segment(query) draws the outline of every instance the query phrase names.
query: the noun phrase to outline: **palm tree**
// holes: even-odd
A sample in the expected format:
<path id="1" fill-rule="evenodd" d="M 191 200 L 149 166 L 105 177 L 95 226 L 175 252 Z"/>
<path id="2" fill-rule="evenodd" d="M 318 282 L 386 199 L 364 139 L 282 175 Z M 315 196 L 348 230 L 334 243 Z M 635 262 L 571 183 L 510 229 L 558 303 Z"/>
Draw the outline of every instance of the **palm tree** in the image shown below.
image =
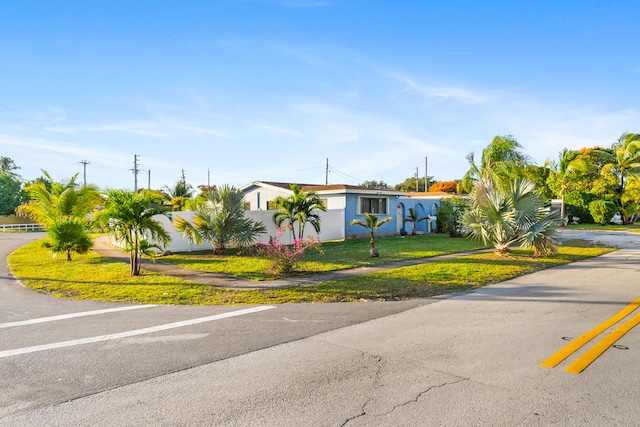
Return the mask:
<path id="1" fill-rule="evenodd" d="M 43 170 L 49 185 L 43 179 L 24 187 L 31 200 L 18 208 L 18 213 L 28 216 L 40 224 L 48 227 L 58 221 L 70 219 L 86 219 L 101 199 L 100 194 L 94 185 L 86 185 L 79 188 L 76 182 L 78 174 L 74 175 L 69 181 L 58 182 L 53 180 L 49 174 Z"/>
<path id="2" fill-rule="evenodd" d="M 308 192 L 303 191 L 297 184 L 291 184 L 290 187 L 293 193 L 291 196 L 285 198 L 281 196 L 275 198 L 272 202 L 273 208 L 277 210 L 273 215 L 273 220 L 276 225 L 280 226 L 286 221 L 290 226 L 292 233 L 293 240 L 297 239 L 293 224 L 297 222 L 298 226 L 298 238 L 303 238 L 305 226 L 308 221 L 315 229 L 316 233 L 320 233 L 320 217 L 317 211 L 327 211 L 317 193 L 312 191 Z"/>
<path id="3" fill-rule="evenodd" d="M 186 203 L 193 195 L 193 186 L 186 181 L 186 177 L 184 168 L 182 170 L 181 178 L 174 184 L 173 188 L 166 186 L 164 187 L 167 192 L 170 201 L 173 207 L 173 211 L 179 211 L 184 209 Z"/>
<path id="4" fill-rule="evenodd" d="M 366 212 L 365 213 L 365 220 L 364 222 L 358 219 L 351 220 L 351 225 L 358 225 L 363 227 L 369 230 L 370 240 L 370 257 L 375 258 L 379 256 L 378 250 L 375 246 L 374 235 L 375 231 L 383 224 L 392 220 L 392 217 L 381 218 L 375 215 L 372 215 Z"/>
<path id="5" fill-rule="evenodd" d="M 166 215 L 166 208 L 158 205 L 161 201 L 151 192 L 144 191 L 137 193 L 116 189 L 109 189 L 106 193 L 105 208 L 96 214 L 96 221 L 112 233 L 113 237 L 124 244 L 124 248 L 130 255 L 130 276 L 136 276 L 140 274 L 140 263 L 142 254 L 149 256 L 154 260 L 155 253 L 152 248 L 161 249 L 161 245 L 167 245 L 170 241 L 170 236 L 164 228 L 153 216 L 160 215 Z M 144 237 L 147 236 L 158 243 L 152 243 Z"/>
<path id="6" fill-rule="evenodd" d="M 566 194 L 578 174 L 588 171 L 590 167 L 589 163 L 582 157 L 579 156 L 579 152 L 574 150 L 569 150 L 565 147 L 559 154 L 559 160 L 557 163 L 548 159 L 544 164 L 551 169 L 552 175 L 548 178 L 548 182 L 554 182 L 557 188 L 561 201 L 560 217 L 564 227 L 565 209 L 565 204 Z"/>
<path id="7" fill-rule="evenodd" d="M 235 244 L 241 246 L 247 246 L 254 242 L 259 234 L 266 232 L 265 226 L 260 222 L 254 221 L 244 216 L 244 197 L 241 191 L 232 186 L 225 185 L 220 188 L 215 188 L 205 194 L 207 201 L 201 208 L 196 211 L 192 223 L 179 216 L 174 222 L 175 227 L 190 241 L 200 244 L 205 240 L 211 241 L 214 254 L 221 255 L 229 244 Z"/>
<path id="8" fill-rule="evenodd" d="M 86 253 L 92 246 L 92 242 L 86 231 L 89 215 L 101 199 L 100 194 L 94 185 L 85 185 L 78 189 L 76 182 L 78 174 L 74 175 L 68 182 L 55 182 L 47 172 L 43 171 L 49 184 L 47 187 L 44 180 L 37 181 L 24 188 L 31 200 L 17 208 L 18 214 L 28 216 L 47 228 L 49 240 L 42 244 L 54 253 L 67 253 L 67 261 L 71 261 L 71 253 Z"/>
<path id="9" fill-rule="evenodd" d="M 624 133 L 618 140 L 612 144 L 611 150 L 594 150 L 597 156 L 602 159 L 605 163 L 619 179 L 618 200 L 618 207 L 624 211 L 620 201 L 625 190 L 629 176 L 640 177 L 640 134 L 628 133 Z M 627 223 L 630 218 L 623 216 L 623 222 Z"/>
<path id="10" fill-rule="evenodd" d="M 515 243 L 520 243 L 522 247 L 527 248 L 534 247 L 534 256 L 543 256 L 556 251 L 555 232 L 561 221 L 556 211 L 551 211 L 545 207 L 542 199 L 539 195 L 535 186 L 530 180 L 514 180 L 507 189 L 501 189 L 483 180 L 478 183 L 470 195 L 471 203 L 471 209 L 467 211 L 463 219 L 466 225 L 471 231 L 471 237 L 493 245 L 495 249 L 495 253 L 501 255 L 508 253 L 509 246 Z"/>
<path id="11" fill-rule="evenodd" d="M 414 208 L 409 208 L 409 215 L 403 219 L 404 224 L 405 223 L 410 222 L 412 225 L 412 235 L 416 235 L 416 227 L 419 222 L 423 221 L 428 219 L 428 216 L 420 217 L 419 216 L 416 209 Z"/>
<path id="12" fill-rule="evenodd" d="M 19 175 L 13 171 L 20 169 L 15 163 L 14 160 L 9 157 L 5 156 L 0 156 L 0 174 L 7 174 L 14 179 L 19 179 Z"/>
<path id="13" fill-rule="evenodd" d="M 72 261 L 72 253 L 86 254 L 93 245 L 92 241 L 85 230 L 85 225 L 77 219 L 70 219 L 57 222 L 49 226 L 48 230 L 49 240 L 44 242 L 43 246 L 55 254 L 62 253 L 66 254 L 66 261 Z"/>
<path id="14" fill-rule="evenodd" d="M 480 164 L 476 165 L 473 152 L 467 155 L 467 159 L 470 165 L 470 169 L 466 173 L 461 181 L 461 186 L 465 191 L 470 192 L 475 184 L 481 180 L 500 186 L 507 186 L 510 181 L 517 177 L 522 177 L 524 169 L 530 161 L 529 157 L 522 152 L 523 147 L 520 144 L 512 135 L 494 137 L 490 144 L 483 150 Z"/>

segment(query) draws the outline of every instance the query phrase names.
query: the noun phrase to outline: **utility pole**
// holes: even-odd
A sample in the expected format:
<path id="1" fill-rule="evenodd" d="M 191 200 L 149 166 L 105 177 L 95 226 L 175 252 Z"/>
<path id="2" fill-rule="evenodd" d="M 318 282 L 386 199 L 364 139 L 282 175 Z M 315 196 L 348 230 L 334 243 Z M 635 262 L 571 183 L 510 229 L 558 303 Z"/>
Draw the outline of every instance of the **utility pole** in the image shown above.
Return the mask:
<path id="1" fill-rule="evenodd" d="M 137 177 L 139 172 L 138 165 L 139 155 L 134 155 L 134 167 L 133 171 L 134 175 L 134 193 L 137 193 L 138 185 L 137 181 Z"/>
<path id="2" fill-rule="evenodd" d="M 148 190 L 150 190 L 151 173 L 151 170 L 148 170 Z"/>
<path id="3" fill-rule="evenodd" d="M 326 161 L 326 165 L 325 180 L 325 185 L 329 186 L 328 185 L 329 164 L 329 161 L 327 157 Z"/>
<path id="4" fill-rule="evenodd" d="M 210 170 L 208 167 L 207 174 L 208 172 L 207 185 L 207 191 L 209 191 L 210 185 Z"/>
<path id="5" fill-rule="evenodd" d="M 83 171 L 84 185 L 85 187 L 87 183 L 86 178 L 86 166 L 91 163 L 90 162 L 85 160 L 82 160 L 82 161 L 78 163 L 83 165 Z"/>
<path id="6" fill-rule="evenodd" d="M 416 192 L 419 192 L 419 174 L 418 167 L 416 167 L 416 171 L 415 175 L 416 181 Z"/>
<path id="7" fill-rule="evenodd" d="M 426 155 L 425 158 L 425 192 L 427 192 L 429 188 L 428 168 L 428 159 Z"/>

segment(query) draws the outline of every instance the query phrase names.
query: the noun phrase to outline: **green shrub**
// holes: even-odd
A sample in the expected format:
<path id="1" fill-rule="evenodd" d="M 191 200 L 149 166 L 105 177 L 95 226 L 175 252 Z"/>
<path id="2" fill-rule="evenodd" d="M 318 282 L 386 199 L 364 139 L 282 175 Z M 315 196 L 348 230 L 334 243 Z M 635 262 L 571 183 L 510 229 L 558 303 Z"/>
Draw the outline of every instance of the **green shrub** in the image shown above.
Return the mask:
<path id="1" fill-rule="evenodd" d="M 597 200 L 589 203 L 589 210 L 591 215 L 596 223 L 604 226 L 609 223 L 618 210 L 614 202 L 602 200 Z"/>
<path id="2" fill-rule="evenodd" d="M 441 233 L 448 233 L 450 237 L 461 237 L 463 234 L 463 225 L 462 218 L 464 214 L 469 208 L 469 206 L 466 200 L 459 197 L 454 197 L 442 200 L 440 205 L 437 209 L 436 223 L 438 232 Z"/>

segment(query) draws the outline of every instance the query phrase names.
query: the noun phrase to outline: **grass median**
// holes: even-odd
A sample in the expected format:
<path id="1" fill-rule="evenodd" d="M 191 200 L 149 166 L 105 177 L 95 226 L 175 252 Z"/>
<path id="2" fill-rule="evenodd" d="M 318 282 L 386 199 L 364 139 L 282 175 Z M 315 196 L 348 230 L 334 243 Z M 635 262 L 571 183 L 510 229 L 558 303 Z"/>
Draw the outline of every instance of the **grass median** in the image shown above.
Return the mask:
<path id="1" fill-rule="evenodd" d="M 610 252 L 612 248 L 594 247 L 583 241 L 566 242 L 555 255 L 544 258 L 534 258 L 531 251 L 514 250 L 509 258 L 489 254 L 467 256 L 448 261 L 426 263 L 416 266 L 401 268 L 303 287 L 276 289 L 242 290 L 217 288 L 143 270 L 143 275 L 134 277 L 128 275 L 128 265 L 96 254 L 76 255 L 71 263 L 60 258 L 52 259 L 50 253 L 36 241 L 17 250 L 8 257 L 10 267 L 15 276 L 26 286 L 34 291 L 66 298 L 149 304 L 225 305 L 293 303 L 300 302 L 345 302 L 379 300 L 402 300 L 470 290 L 484 285 L 498 282 L 539 270 Z M 338 263 L 344 268 L 370 263 L 381 263 L 405 259 L 425 257 L 427 252 L 435 254 L 461 252 L 478 248 L 477 244 L 464 239 L 451 239 L 441 236 L 430 240 L 431 236 L 407 236 L 407 239 L 383 238 L 376 240 L 382 256 L 380 260 L 367 260 L 365 255 L 348 254 L 356 250 L 368 253 L 368 241 L 340 242 L 323 245 L 324 254 L 313 254 L 318 259 L 306 259 L 307 267 L 313 271 L 326 271 Z M 245 261 L 263 262 L 257 257 L 236 257 Z M 244 266 L 239 269 L 255 271 L 261 268 Z M 408 249 L 413 244 L 417 249 Z M 196 264 L 204 263 L 201 258 Z"/>

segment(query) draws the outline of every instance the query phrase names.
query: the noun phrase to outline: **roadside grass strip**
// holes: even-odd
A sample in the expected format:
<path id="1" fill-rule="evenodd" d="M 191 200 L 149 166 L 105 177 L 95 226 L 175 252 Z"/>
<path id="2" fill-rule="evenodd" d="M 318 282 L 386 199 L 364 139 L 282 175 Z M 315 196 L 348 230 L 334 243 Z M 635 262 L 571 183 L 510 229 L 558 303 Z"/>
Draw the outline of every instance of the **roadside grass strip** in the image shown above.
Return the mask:
<path id="1" fill-rule="evenodd" d="M 559 364 L 577 351 L 596 337 L 615 325 L 635 311 L 640 305 L 640 296 L 635 300 L 609 319 L 582 335 L 572 341 L 560 350 L 539 364 L 548 368 L 554 368 Z M 634 327 L 640 323 L 640 313 L 639 313 L 609 334 L 604 338 L 598 342 L 589 350 L 566 368 L 565 371 L 576 374 L 581 372 L 625 334 Z"/>

